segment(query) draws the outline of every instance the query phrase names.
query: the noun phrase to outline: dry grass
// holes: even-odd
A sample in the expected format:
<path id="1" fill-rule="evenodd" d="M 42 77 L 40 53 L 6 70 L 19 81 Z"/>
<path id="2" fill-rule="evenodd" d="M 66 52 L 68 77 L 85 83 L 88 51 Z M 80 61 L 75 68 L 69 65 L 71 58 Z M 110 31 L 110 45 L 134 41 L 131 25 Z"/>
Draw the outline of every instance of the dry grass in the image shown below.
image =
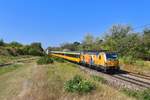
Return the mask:
<path id="1" fill-rule="evenodd" d="M 17 60 L 23 59 L 24 58 L 28 58 L 33 57 L 29 55 L 21 56 L 6 56 L 0 55 L 0 64 L 11 62 Z"/>
<path id="2" fill-rule="evenodd" d="M 32 63 L 23 65 L 23 67 L 21 67 L 11 72 L 1 75 L 0 78 L 1 82 L 0 83 L 0 100 L 131 100 L 134 98 L 130 98 L 121 92 L 110 87 L 97 81 L 94 81 L 92 77 L 88 74 L 80 70 L 76 65 L 69 63 L 59 63 L 55 62 L 54 64 L 46 65 L 38 65 L 34 62 Z M 76 93 L 69 93 L 65 91 L 64 90 L 64 83 L 68 80 L 70 79 L 77 74 L 82 76 L 87 79 L 95 83 L 97 88 L 93 91 L 90 93 L 81 95 Z"/>
<path id="3" fill-rule="evenodd" d="M 21 90 L 22 92 L 22 86 L 25 80 L 29 80 L 28 79 L 32 72 L 31 73 L 32 69 L 31 67 L 27 67 L 31 65 L 32 64 L 27 64 L 23 66 L 21 65 L 23 67 L 20 67 L 17 69 L 10 72 L 4 74 L 0 76 L 0 81 L 1 79 L 0 86 L 0 100 L 12 100 L 12 98 L 16 98 L 16 97 L 20 92 Z"/>
<path id="4" fill-rule="evenodd" d="M 33 71 L 31 75 L 31 79 L 27 81 L 27 83 L 23 86 L 25 87 L 22 92 L 18 95 L 18 100 L 49 100 L 47 99 L 49 94 L 47 93 L 49 93 L 48 88 L 48 83 L 47 78 L 48 80 L 47 73 L 47 67 L 43 66 L 40 66 L 34 65 Z"/>
<path id="5" fill-rule="evenodd" d="M 125 70 L 139 73 L 144 74 L 145 74 L 149 75 L 150 73 L 150 61 L 138 61 L 134 64 L 125 64 L 121 62 L 121 64 L 120 64 L 123 70 Z"/>

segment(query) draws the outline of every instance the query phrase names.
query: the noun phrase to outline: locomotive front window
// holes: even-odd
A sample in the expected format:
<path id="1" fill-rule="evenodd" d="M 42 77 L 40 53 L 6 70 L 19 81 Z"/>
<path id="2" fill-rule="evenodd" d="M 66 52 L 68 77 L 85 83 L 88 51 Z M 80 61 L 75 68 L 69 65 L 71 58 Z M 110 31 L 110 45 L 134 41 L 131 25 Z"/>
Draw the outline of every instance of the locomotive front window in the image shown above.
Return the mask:
<path id="1" fill-rule="evenodd" d="M 111 59 L 115 60 L 119 58 L 118 57 L 117 54 L 113 53 L 108 53 L 107 52 L 106 57 L 109 61 L 110 58 L 111 61 Z"/>

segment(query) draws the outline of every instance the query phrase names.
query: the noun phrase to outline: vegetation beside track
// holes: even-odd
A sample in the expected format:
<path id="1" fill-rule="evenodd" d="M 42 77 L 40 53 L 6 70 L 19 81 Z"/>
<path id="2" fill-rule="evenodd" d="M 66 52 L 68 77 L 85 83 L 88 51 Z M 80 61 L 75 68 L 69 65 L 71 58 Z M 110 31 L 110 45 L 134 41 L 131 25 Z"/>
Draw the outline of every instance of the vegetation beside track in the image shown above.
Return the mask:
<path id="1" fill-rule="evenodd" d="M 127 62 L 121 59 L 120 58 L 120 63 L 121 69 L 126 71 L 133 72 L 141 74 L 149 75 L 150 73 L 150 61 L 136 60 L 134 62 L 130 63 L 129 64 L 127 60 Z"/>
<path id="2" fill-rule="evenodd" d="M 4 64 L 5 65 L 0 67 L 0 75 L 10 72 L 17 69 L 17 68 L 22 67 L 22 64 L 19 64 L 20 62 L 27 62 L 28 63 L 27 61 L 32 61 L 32 60 L 35 60 L 35 58 L 38 59 L 38 57 L 35 57 L 33 58 L 33 56 L 18 56 L 18 57 L 12 57 L 12 58 L 7 57 L 7 59 L 9 59 L 8 61 L 9 61 L 9 62 L 5 62 L 6 63 L 6 65 Z M 12 61 L 11 61 L 12 63 L 11 64 L 9 60 L 12 59 Z M 7 63 L 8 63 L 8 66 Z M 4 62 L 3 62 L 4 63 Z M 2 65 L 3 65 L 3 64 Z"/>
<path id="3" fill-rule="evenodd" d="M 64 59 L 56 57 L 50 57 L 46 55 L 47 56 L 42 56 L 38 61 L 37 59 L 37 64 L 41 65 L 46 64 L 53 64 L 54 62 L 58 62 L 62 63 L 66 62 Z"/>
<path id="4" fill-rule="evenodd" d="M 0 42 L 0 55 L 7 56 L 14 56 L 27 55 L 40 56 L 44 55 L 44 51 L 42 47 L 41 43 L 36 42 L 32 43 L 29 45 L 24 45 L 18 42 L 12 41 L 14 42 L 6 43 L 1 39 Z"/>
<path id="5" fill-rule="evenodd" d="M 92 76 L 92 77 L 94 80 L 105 84 L 107 81 L 106 79 L 105 81 L 105 78 L 99 76 L 93 75 Z"/>
<path id="6" fill-rule="evenodd" d="M 15 64 L 16 65 L 11 65 L 4 67 L 0 67 L 0 75 L 10 72 L 17 69 L 17 68 L 21 67 L 21 65 Z"/>
<path id="7" fill-rule="evenodd" d="M 66 82 L 65 83 L 64 87 L 66 91 L 71 92 L 77 92 L 81 94 L 85 93 L 90 92 L 96 88 L 94 83 L 91 82 L 87 80 L 83 79 L 83 77 L 79 75 L 75 75 L 71 80 L 69 80 Z"/>
<path id="8" fill-rule="evenodd" d="M 57 62 L 63 63 L 67 61 L 62 58 L 56 57 L 52 57 L 53 60 Z"/>
<path id="9" fill-rule="evenodd" d="M 150 100 L 150 89 L 145 90 L 141 91 L 136 91 L 124 89 L 123 92 L 127 95 L 131 97 L 134 97 L 139 100 Z"/>
<path id="10" fill-rule="evenodd" d="M 26 59 L 27 57 L 27 59 L 32 57 L 34 57 L 30 55 L 16 56 L 8 56 L 0 55 L 0 64 L 3 64 L 11 62 L 22 59 Z"/>
<path id="11" fill-rule="evenodd" d="M 45 56 L 41 57 L 38 61 L 37 59 L 37 64 L 41 65 L 46 64 L 50 64 L 54 63 L 54 60 L 53 59 L 48 57 L 49 56 Z"/>
<path id="12" fill-rule="evenodd" d="M 99 81 L 104 80 L 97 76 L 90 76 L 89 74 L 82 71 L 77 67 L 79 66 L 68 62 L 64 63 L 54 62 L 54 64 L 46 65 L 48 68 L 48 82 L 50 99 L 56 99 L 54 100 L 63 99 L 70 99 L 74 98 L 76 100 L 85 100 L 98 99 L 96 98 L 108 100 L 111 98 L 111 100 L 124 100 L 129 99 L 127 100 L 133 99 L 126 96 L 122 93 L 117 90 L 106 85 L 102 82 Z M 91 91 L 87 93 L 85 92 L 80 94 L 79 92 L 71 93 L 67 92 L 64 87 L 66 82 L 68 82 L 70 80 L 75 79 L 73 78 L 77 75 L 82 76 L 82 78 L 89 81 L 94 84 L 95 84 L 96 87 L 95 90 Z M 73 83 L 71 87 L 75 85 Z M 97 78 L 92 78 L 95 77 Z M 58 94 L 60 95 L 57 95 Z"/>

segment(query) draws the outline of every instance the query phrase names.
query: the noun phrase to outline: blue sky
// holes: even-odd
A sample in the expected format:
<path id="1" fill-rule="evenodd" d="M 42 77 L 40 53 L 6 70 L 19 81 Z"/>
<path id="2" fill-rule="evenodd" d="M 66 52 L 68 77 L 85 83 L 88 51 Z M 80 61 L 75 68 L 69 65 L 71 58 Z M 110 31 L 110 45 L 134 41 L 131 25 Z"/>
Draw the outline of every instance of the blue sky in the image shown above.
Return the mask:
<path id="1" fill-rule="evenodd" d="M 62 43 L 66 42 L 81 41 L 86 34 L 87 33 L 91 33 L 95 36 L 100 36 L 100 37 L 104 36 L 104 32 L 108 30 L 113 24 L 128 24 L 134 27 L 143 25 L 150 24 L 150 10 L 149 3 L 150 5 L 150 0 L 0 0 L 0 38 L 7 42 L 13 41 L 17 41 L 26 44 L 37 41 L 42 43 L 45 48 L 48 46 L 57 46 Z"/>

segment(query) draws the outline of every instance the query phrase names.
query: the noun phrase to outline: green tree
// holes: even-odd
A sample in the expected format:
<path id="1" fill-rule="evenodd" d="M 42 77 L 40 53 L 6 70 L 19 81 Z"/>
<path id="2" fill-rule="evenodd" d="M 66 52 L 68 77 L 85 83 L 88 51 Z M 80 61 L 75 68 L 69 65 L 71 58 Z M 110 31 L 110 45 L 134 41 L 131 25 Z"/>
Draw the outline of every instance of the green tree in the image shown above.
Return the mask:
<path id="1" fill-rule="evenodd" d="M 76 42 L 72 43 L 65 43 L 61 45 L 61 48 L 62 50 L 67 49 L 71 51 L 78 51 L 79 49 L 80 42 L 79 44 L 79 42 Z"/>
<path id="2" fill-rule="evenodd" d="M 44 55 L 45 52 L 44 51 L 42 47 L 41 43 L 36 42 L 38 43 L 35 42 L 33 43 L 30 44 L 32 45 L 27 45 L 22 48 L 24 55 L 29 55 L 40 56 Z"/>
<path id="3" fill-rule="evenodd" d="M 129 32 L 132 32 L 132 28 L 130 26 L 124 25 L 113 25 L 109 31 L 107 31 L 109 32 L 105 34 L 107 34 L 104 38 L 103 48 L 104 47 L 106 49 L 114 51 L 118 51 L 121 55 L 123 55 L 123 51 L 124 52 L 127 47 L 128 49 L 127 45 L 128 46 L 126 42 L 127 42 L 128 38 L 127 40 L 129 34 L 132 34 Z"/>
<path id="4" fill-rule="evenodd" d="M 44 51 L 41 44 L 42 43 L 36 42 L 32 43 L 31 43 L 30 47 L 31 45 L 31 47 L 36 49 L 42 52 Z"/>
<path id="5" fill-rule="evenodd" d="M 92 50 L 93 49 L 94 39 L 93 35 L 92 35 L 88 33 L 84 38 L 82 44 L 83 51 L 84 50 Z"/>
<path id="6" fill-rule="evenodd" d="M 146 60 L 150 60 L 150 55 L 149 57 L 150 53 L 150 28 L 145 28 L 147 29 L 144 29 L 143 35 L 141 41 L 141 45 L 139 49 L 138 49 L 140 53 L 139 52 L 139 57 L 140 57 Z"/>
<path id="7" fill-rule="evenodd" d="M 3 39 L 0 39 L 0 46 L 4 46 L 5 43 L 4 43 Z"/>
<path id="8" fill-rule="evenodd" d="M 22 47 L 23 45 L 21 43 L 14 41 L 9 44 L 11 47 Z"/>
<path id="9" fill-rule="evenodd" d="M 41 43 L 35 42 L 33 43 L 31 43 L 30 48 L 28 52 L 30 55 L 34 55 L 39 56 L 44 55 L 44 51 L 42 47 Z"/>

